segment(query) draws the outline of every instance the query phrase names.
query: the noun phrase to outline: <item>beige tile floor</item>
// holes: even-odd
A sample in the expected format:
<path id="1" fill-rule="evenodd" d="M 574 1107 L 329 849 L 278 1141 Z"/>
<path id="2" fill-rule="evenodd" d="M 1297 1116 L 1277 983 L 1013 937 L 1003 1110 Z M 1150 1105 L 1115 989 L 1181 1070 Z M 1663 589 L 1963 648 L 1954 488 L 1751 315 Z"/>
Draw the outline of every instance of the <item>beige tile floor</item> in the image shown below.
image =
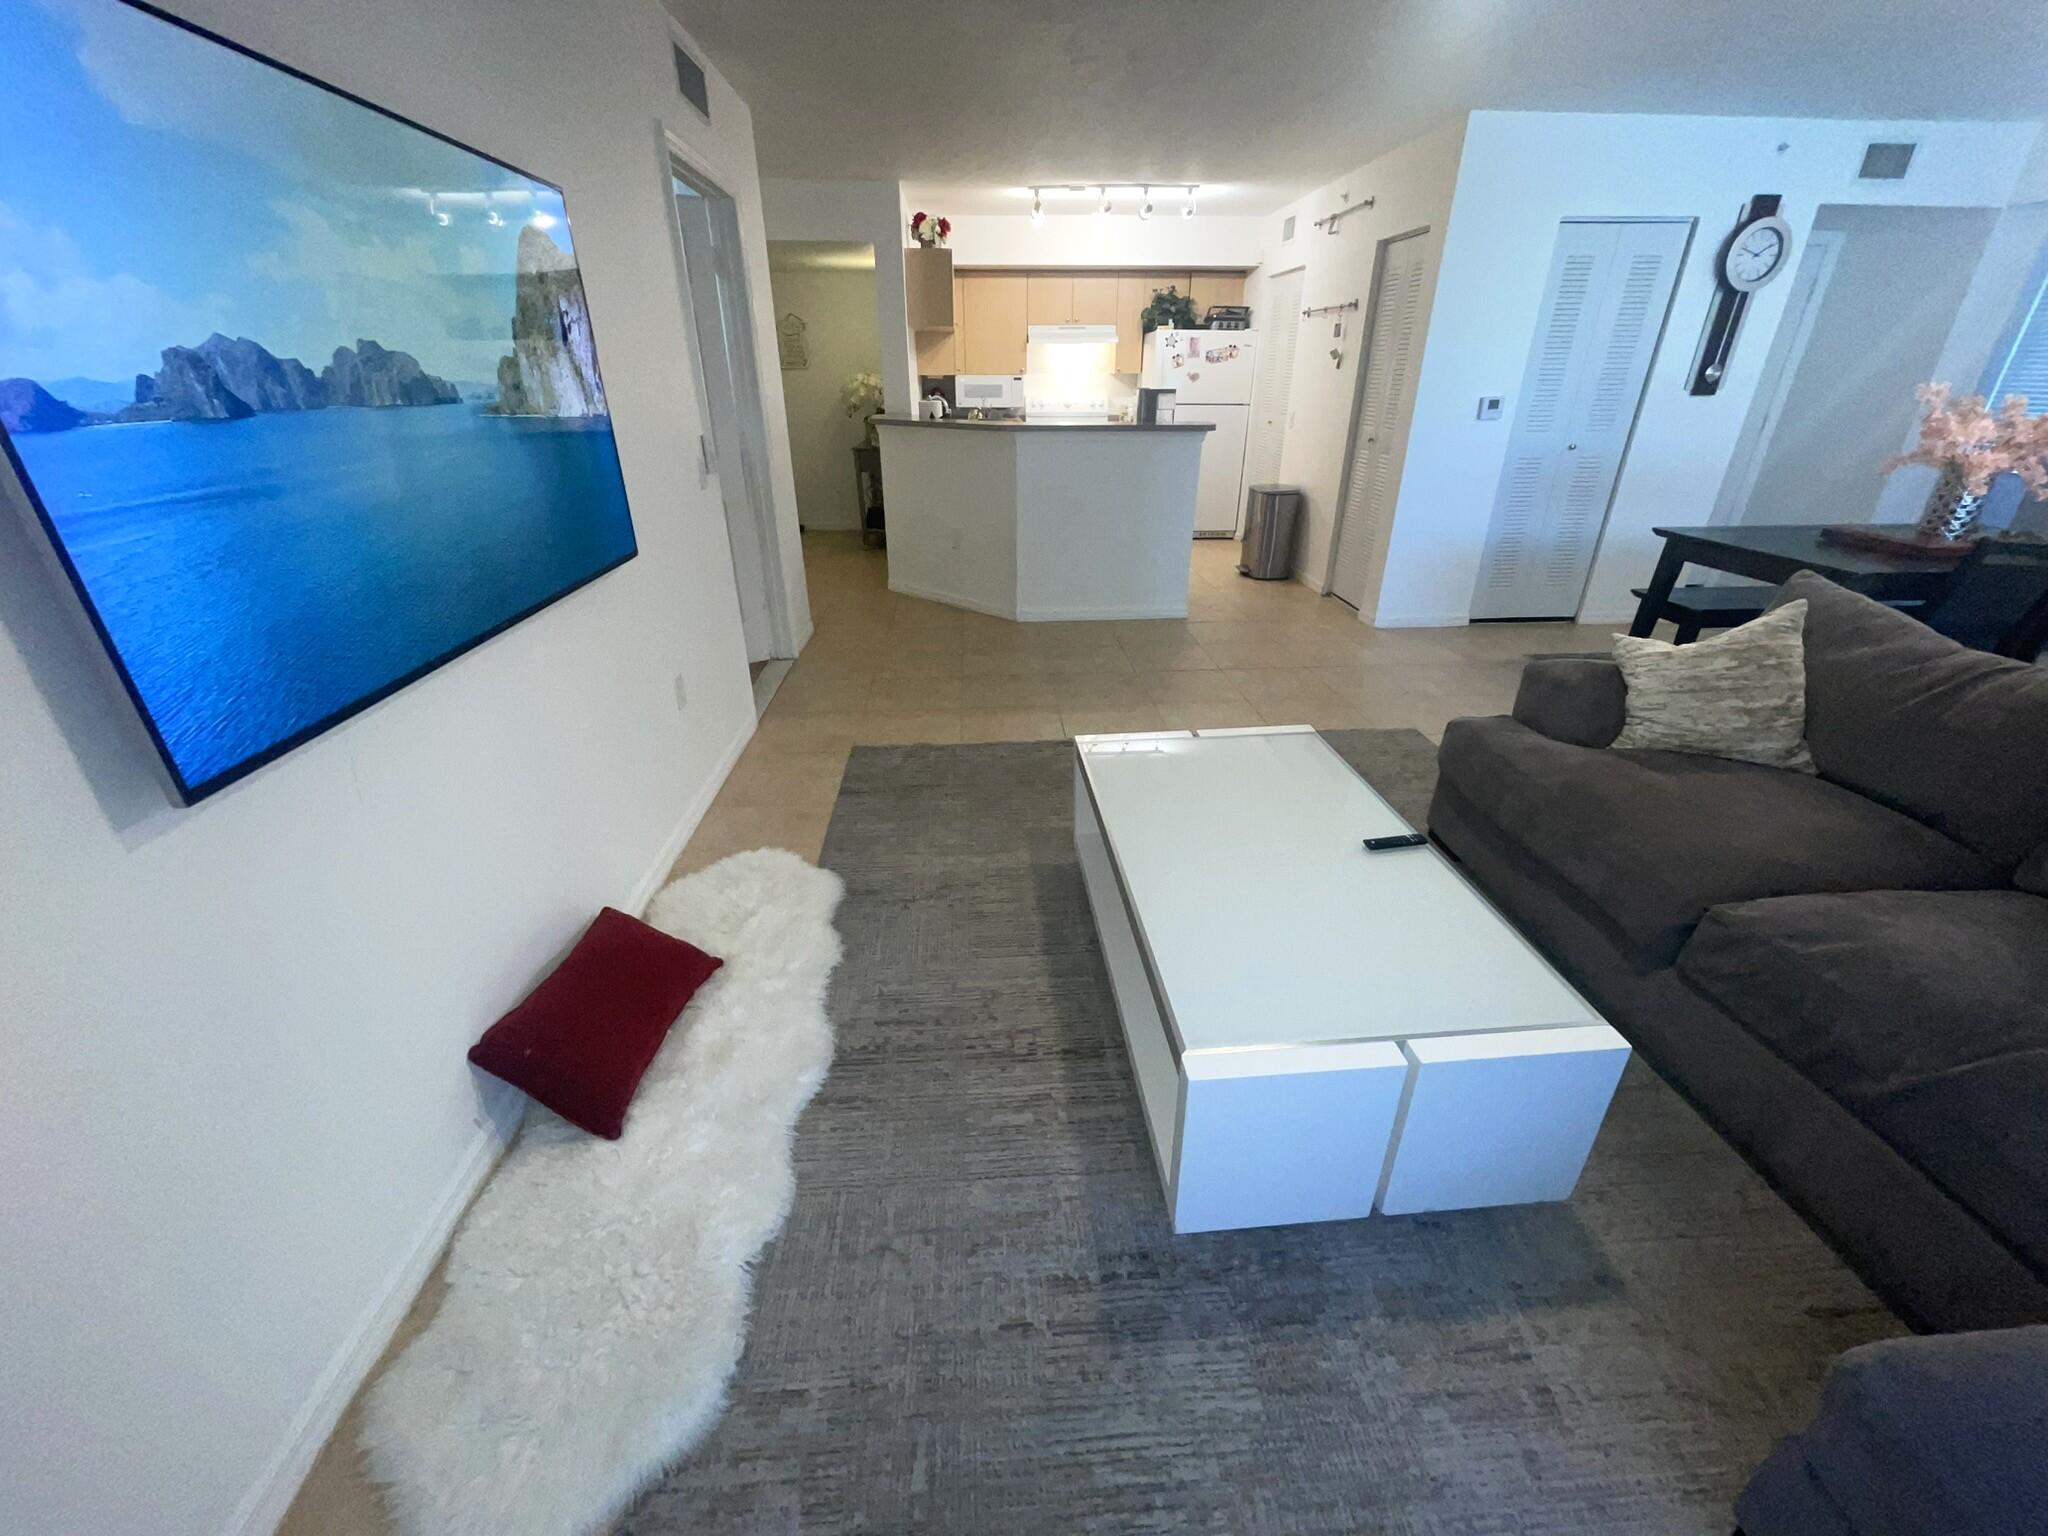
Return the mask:
<path id="1" fill-rule="evenodd" d="M 676 866 L 681 874 L 743 849 L 772 844 L 817 858 L 851 746 L 1049 739 L 1096 731 L 1297 723 L 1326 727 L 1413 727 L 1435 739 L 1453 716 L 1505 711 L 1528 653 L 1607 650 L 1612 629 L 1553 624 L 1396 631 L 1371 629 L 1342 604 L 1293 583 L 1252 582 L 1236 575 L 1237 544 L 1205 540 L 1194 545 L 1188 620 L 1019 625 L 892 594 L 886 588 L 886 554 L 862 548 L 857 534 L 813 533 L 804 540 L 816 634 L 777 692 L 749 746 Z M 391 1529 L 379 1493 L 363 1476 L 356 1451 L 360 1398 L 327 1445 L 281 1528 L 283 1536 L 383 1536 Z M 438 1268 L 385 1354 L 388 1360 L 430 1320 L 443 1288 Z"/>
<path id="2" fill-rule="evenodd" d="M 815 635 L 764 713 L 759 730 L 678 863 L 678 874 L 704 866 L 731 852 L 768 844 L 817 857 L 849 749 L 856 745 L 1034 740 L 1098 731 L 1299 723 L 1328 728 L 1411 726 L 1436 740 L 1450 717 L 1507 709 L 1525 656 L 1534 651 L 1606 651 L 1613 630 L 1556 623 L 1429 630 L 1375 630 L 1342 603 L 1294 583 L 1253 582 L 1236 574 L 1237 544 L 1202 540 L 1194 545 L 1187 620 L 1020 625 L 888 592 L 885 551 L 863 549 L 856 534 L 812 533 L 804 539 Z"/>

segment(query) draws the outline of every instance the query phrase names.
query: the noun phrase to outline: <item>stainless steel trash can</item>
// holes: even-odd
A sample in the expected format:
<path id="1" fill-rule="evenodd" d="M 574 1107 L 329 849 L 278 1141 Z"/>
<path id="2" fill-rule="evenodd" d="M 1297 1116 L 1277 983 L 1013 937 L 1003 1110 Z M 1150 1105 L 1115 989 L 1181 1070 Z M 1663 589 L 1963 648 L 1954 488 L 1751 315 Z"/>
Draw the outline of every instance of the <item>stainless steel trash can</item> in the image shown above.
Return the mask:
<path id="1" fill-rule="evenodd" d="M 1263 580 L 1289 579 L 1293 574 L 1296 538 L 1302 509 L 1302 493 L 1298 487 L 1268 484 L 1251 486 L 1247 496 L 1246 521 L 1239 574 Z"/>

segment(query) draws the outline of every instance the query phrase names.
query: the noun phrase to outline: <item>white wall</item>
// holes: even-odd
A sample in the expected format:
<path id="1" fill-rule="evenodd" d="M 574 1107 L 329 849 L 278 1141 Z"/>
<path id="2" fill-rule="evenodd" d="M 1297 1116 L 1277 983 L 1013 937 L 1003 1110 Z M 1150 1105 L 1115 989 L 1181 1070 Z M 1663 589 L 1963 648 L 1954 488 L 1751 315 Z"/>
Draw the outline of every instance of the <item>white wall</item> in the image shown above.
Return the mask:
<path id="1" fill-rule="evenodd" d="M 949 243 L 957 266 L 1251 268 L 1260 261 L 1267 220 L 1251 216 L 1202 215 L 1186 220 L 1162 199 L 1160 212 L 1147 221 L 1125 211 L 1106 215 L 1050 213 L 1035 227 L 1026 212 L 1017 215 L 963 214 L 954 217 Z M 938 214 L 946 210 L 934 204 L 919 204 Z"/>
<path id="2" fill-rule="evenodd" d="M 1305 520 L 1297 564 L 1300 579 L 1320 591 L 1326 578 L 1345 449 L 1355 405 L 1366 312 L 1379 247 L 1384 240 L 1427 227 L 1432 252 L 1440 252 L 1458 168 L 1464 126 L 1461 119 L 1332 182 L 1266 219 L 1260 292 L 1251 298 L 1256 326 L 1264 333 L 1289 320 L 1300 327 L 1279 481 L 1303 488 Z M 1262 303 L 1264 281 L 1298 266 L 1304 269 L 1302 308 L 1359 301 L 1358 310 L 1309 319 L 1273 315 Z M 1332 235 L 1314 227 L 1314 221 L 1369 196 L 1376 205 L 1343 218 Z M 1296 219 L 1293 239 L 1280 238 L 1287 217 Z M 1331 362 L 1331 347 L 1342 349 L 1341 365 Z M 1341 319 L 1344 336 L 1332 335 Z"/>
<path id="3" fill-rule="evenodd" d="M 908 323 L 902 250 L 907 240 L 907 222 L 899 216 L 900 196 L 896 182 L 770 179 L 761 184 L 768 237 L 778 240 L 853 241 L 873 244 L 876 254 L 875 283 L 876 327 L 887 410 L 894 414 L 912 414 L 916 398 L 915 347 Z"/>
<path id="4" fill-rule="evenodd" d="M 559 183 L 567 193 L 638 534 L 639 558 L 194 810 L 168 809 L 146 742 L 14 504 L 0 514 L 0 718 L 6 719 L 6 810 L 1 814 L 0 1073 L 0 1530 L 165 1536 L 268 1527 L 379 1346 L 496 1142 L 465 1048 L 566 947 L 599 904 L 634 902 L 660 874 L 754 725 L 721 505 L 693 466 L 701 414 L 692 390 L 658 121 L 682 137 L 744 202 L 754 191 L 746 109 L 716 78 L 709 127 L 675 95 L 665 14 L 650 1 L 348 0 L 284 8 L 263 0 L 181 0 L 190 18 Z M 750 244 L 767 321 L 758 206 L 748 205 Z"/>
<path id="5" fill-rule="evenodd" d="M 1749 523 L 1865 522 L 1872 519 L 1886 483 L 1879 469 L 1919 419 L 1913 387 L 1935 376 L 1937 363 L 1998 213 L 1988 208 L 1905 208 L 1828 205 L 1819 210 L 1811 230 L 1840 234 L 1842 245 L 1770 438 L 1742 519 Z"/>
<path id="6" fill-rule="evenodd" d="M 1685 379 L 1713 288 L 1714 252 L 1747 196 L 1764 191 L 1781 192 L 1797 245 L 1823 202 L 1996 207 L 2006 204 L 2036 136 L 2035 124 L 1857 122 L 1832 120 L 1478 112 L 1468 121 L 1397 512 L 1375 618 L 1380 625 L 1460 624 L 1467 616 L 1557 222 L 1568 217 L 1685 216 L 1699 221 L 1581 610 L 1587 621 L 1618 621 L 1634 611 L 1628 588 L 1646 579 L 1659 549 L 1652 525 L 1707 523 L 1789 289 L 1782 280 L 1757 293 L 1721 392 L 1699 399 L 1685 393 Z M 1910 176 L 1895 182 L 1858 182 L 1863 147 L 1872 140 L 1919 143 Z M 1500 420 L 1478 422 L 1474 402 L 1492 393 L 1508 397 Z"/>
<path id="7" fill-rule="evenodd" d="M 793 313 L 805 320 L 808 367 L 782 372 L 798 507 L 806 528 L 857 529 L 861 524 L 850 450 L 865 439 L 866 421 L 846 414 L 840 391 L 854 373 L 880 371 L 880 356 L 876 332 L 875 273 L 870 270 L 778 270 L 772 275 L 778 317 Z"/>

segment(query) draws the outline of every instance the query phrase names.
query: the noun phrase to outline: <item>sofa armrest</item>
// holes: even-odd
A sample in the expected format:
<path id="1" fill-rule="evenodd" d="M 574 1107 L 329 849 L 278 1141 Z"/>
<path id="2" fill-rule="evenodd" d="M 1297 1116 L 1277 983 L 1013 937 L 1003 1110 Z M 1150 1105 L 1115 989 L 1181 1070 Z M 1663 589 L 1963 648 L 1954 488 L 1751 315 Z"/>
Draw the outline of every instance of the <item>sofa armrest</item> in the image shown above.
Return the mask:
<path id="1" fill-rule="evenodd" d="M 1612 744 L 1624 724 L 1626 685 L 1618 665 L 1605 659 L 1561 657 L 1533 660 L 1524 667 L 1511 717 L 1542 735 L 1570 744 L 1601 749 Z"/>

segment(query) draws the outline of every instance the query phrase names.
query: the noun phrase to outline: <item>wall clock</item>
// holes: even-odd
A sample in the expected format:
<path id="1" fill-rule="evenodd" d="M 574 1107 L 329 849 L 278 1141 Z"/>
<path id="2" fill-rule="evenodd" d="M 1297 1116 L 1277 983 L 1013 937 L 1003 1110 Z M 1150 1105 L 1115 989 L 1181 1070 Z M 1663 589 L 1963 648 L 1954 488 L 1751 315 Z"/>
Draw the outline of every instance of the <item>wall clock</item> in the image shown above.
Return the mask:
<path id="1" fill-rule="evenodd" d="M 1792 242 L 1790 225 L 1778 214 L 1782 198 L 1776 194 L 1757 194 L 1744 207 L 1735 226 L 1719 250 L 1716 263 L 1716 291 L 1690 375 L 1689 393 L 1698 397 L 1717 393 L 1751 294 L 1778 276 L 1788 264 Z"/>

